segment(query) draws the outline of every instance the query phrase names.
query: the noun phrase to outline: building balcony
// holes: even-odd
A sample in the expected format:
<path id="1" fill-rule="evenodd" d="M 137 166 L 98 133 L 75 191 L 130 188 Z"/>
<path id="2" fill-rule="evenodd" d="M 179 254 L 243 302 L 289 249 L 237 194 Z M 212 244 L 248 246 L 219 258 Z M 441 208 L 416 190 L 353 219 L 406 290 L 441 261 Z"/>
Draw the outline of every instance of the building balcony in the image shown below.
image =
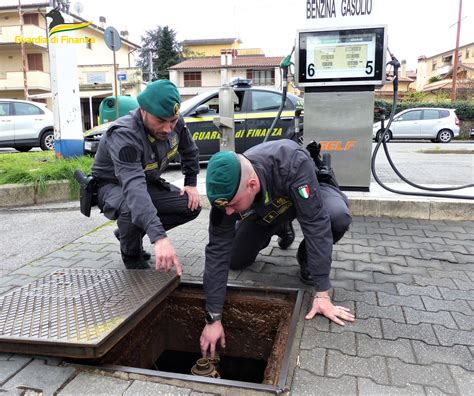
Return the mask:
<path id="1" fill-rule="evenodd" d="M 9 44 L 15 46 L 15 45 L 19 46 L 22 41 L 28 45 L 41 47 L 47 49 L 47 35 L 45 29 L 39 27 L 34 25 L 24 25 L 23 30 L 23 35 L 22 37 L 19 24 L 14 26 L 8 26 L 0 27 L 0 42 L 2 46 L 8 45 Z"/>
<path id="2" fill-rule="evenodd" d="M 51 90 L 50 74 L 42 71 L 27 71 L 27 84 L 29 90 L 34 90 L 50 92 Z M 11 71 L 3 72 L 0 71 L 0 91 L 5 90 L 23 90 L 24 87 L 23 72 L 19 71 L 9 72 Z"/>

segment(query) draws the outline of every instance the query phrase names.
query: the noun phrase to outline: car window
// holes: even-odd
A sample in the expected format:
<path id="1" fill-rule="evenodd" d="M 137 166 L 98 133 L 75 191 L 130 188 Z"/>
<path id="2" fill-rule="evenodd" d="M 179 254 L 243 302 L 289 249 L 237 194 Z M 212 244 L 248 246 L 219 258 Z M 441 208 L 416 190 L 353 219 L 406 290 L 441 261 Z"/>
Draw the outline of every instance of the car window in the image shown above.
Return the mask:
<path id="1" fill-rule="evenodd" d="M 434 119 L 438 119 L 439 117 L 439 111 L 437 110 L 424 110 L 424 112 L 423 119 L 428 120 Z"/>
<path id="2" fill-rule="evenodd" d="M 219 99 L 217 94 L 216 94 L 201 104 L 202 105 L 207 105 L 209 108 L 209 113 L 214 114 L 218 114 L 219 112 Z"/>
<path id="3" fill-rule="evenodd" d="M 219 98 L 218 94 L 215 94 L 199 105 L 207 105 L 211 111 L 207 114 L 219 114 Z M 234 91 L 234 112 L 237 113 L 242 111 L 243 103 L 244 91 Z"/>
<path id="4" fill-rule="evenodd" d="M 282 98 L 281 94 L 273 92 L 260 91 L 254 90 L 256 91 L 252 91 L 252 96 L 251 111 L 257 112 L 260 111 L 277 111 L 280 106 Z M 288 99 L 287 99 L 285 108 L 291 108 L 291 104 L 290 104 Z"/>
<path id="5" fill-rule="evenodd" d="M 398 117 L 398 121 L 407 121 L 420 120 L 421 118 L 421 110 L 413 110 L 415 111 L 410 111 L 401 115 Z"/>
<path id="6" fill-rule="evenodd" d="M 41 109 L 36 106 L 26 103 L 13 103 L 14 107 L 14 114 L 17 115 L 40 115 L 45 113 L 41 110 Z"/>
<path id="7" fill-rule="evenodd" d="M 449 117 L 450 113 L 448 110 L 439 110 L 439 114 L 440 118 L 444 118 Z"/>
<path id="8" fill-rule="evenodd" d="M 9 116 L 9 103 L 3 102 L 4 103 L 0 103 L 0 116 Z"/>

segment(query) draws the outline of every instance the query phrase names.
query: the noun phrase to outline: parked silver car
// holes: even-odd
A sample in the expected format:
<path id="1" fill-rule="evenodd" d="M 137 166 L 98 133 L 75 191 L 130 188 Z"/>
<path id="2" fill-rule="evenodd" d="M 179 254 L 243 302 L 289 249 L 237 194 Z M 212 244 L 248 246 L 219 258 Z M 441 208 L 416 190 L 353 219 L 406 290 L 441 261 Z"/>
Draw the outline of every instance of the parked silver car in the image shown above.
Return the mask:
<path id="1" fill-rule="evenodd" d="M 41 147 L 42 150 L 50 150 L 54 149 L 54 133 L 53 114 L 44 104 L 40 103 L 21 100 L 7 99 L 0 99 L 0 147 L 12 147 L 19 151 L 24 152 L 31 150 L 32 147 Z"/>
<path id="2" fill-rule="evenodd" d="M 428 139 L 433 142 L 446 143 L 450 142 L 453 138 L 458 136 L 460 131 L 459 121 L 454 109 L 434 108 L 414 108 L 399 112 L 395 116 L 388 132 L 385 136 L 386 141 L 394 139 Z M 379 142 L 382 131 L 381 128 L 381 122 L 376 122 L 373 127 L 373 138 Z M 385 123 L 386 126 L 388 120 Z"/>

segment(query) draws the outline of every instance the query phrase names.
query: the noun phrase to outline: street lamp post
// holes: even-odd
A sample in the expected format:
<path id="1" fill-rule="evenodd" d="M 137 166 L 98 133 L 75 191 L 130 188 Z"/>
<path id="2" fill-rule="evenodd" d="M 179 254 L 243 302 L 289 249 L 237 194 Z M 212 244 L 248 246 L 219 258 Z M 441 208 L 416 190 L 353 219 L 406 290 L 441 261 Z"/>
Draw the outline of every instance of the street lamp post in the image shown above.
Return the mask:
<path id="1" fill-rule="evenodd" d="M 150 49 L 148 53 L 149 57 L 149 77 L 148 81 L 151 82 L 152 82 L 153 74 L 153 53 L 151 49 Z"/>

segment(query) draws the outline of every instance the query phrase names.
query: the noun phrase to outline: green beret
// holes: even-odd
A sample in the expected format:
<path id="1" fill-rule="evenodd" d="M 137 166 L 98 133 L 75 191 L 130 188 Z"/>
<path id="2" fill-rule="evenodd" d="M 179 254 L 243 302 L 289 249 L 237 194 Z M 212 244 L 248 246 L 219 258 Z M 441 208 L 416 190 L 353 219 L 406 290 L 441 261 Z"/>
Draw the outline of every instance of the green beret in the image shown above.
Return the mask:
<path id="1" fill-rule="evenodd" d="M 231 151 L 224 151 L 215 154 L 210 159 L 207 167 L 206 182 L 206 188 L 207 196 L 211 205 L 223 206 L 230 202 L 234 197 L 239 187 L 241 176 L 241 166 L 237 154 Z"/>
<path id="2" fill-rule="evenodd" d="M 142 108 L 147 112 L 157 117 L 172 117 L 178 115 L 179 113 L 181 99 L 177 88 L 173 83 L 168 80 L 157 80 L 147 85 L 144 91 L 143 91 L 137 96 L 137 100 L 141 108 Z"/>

